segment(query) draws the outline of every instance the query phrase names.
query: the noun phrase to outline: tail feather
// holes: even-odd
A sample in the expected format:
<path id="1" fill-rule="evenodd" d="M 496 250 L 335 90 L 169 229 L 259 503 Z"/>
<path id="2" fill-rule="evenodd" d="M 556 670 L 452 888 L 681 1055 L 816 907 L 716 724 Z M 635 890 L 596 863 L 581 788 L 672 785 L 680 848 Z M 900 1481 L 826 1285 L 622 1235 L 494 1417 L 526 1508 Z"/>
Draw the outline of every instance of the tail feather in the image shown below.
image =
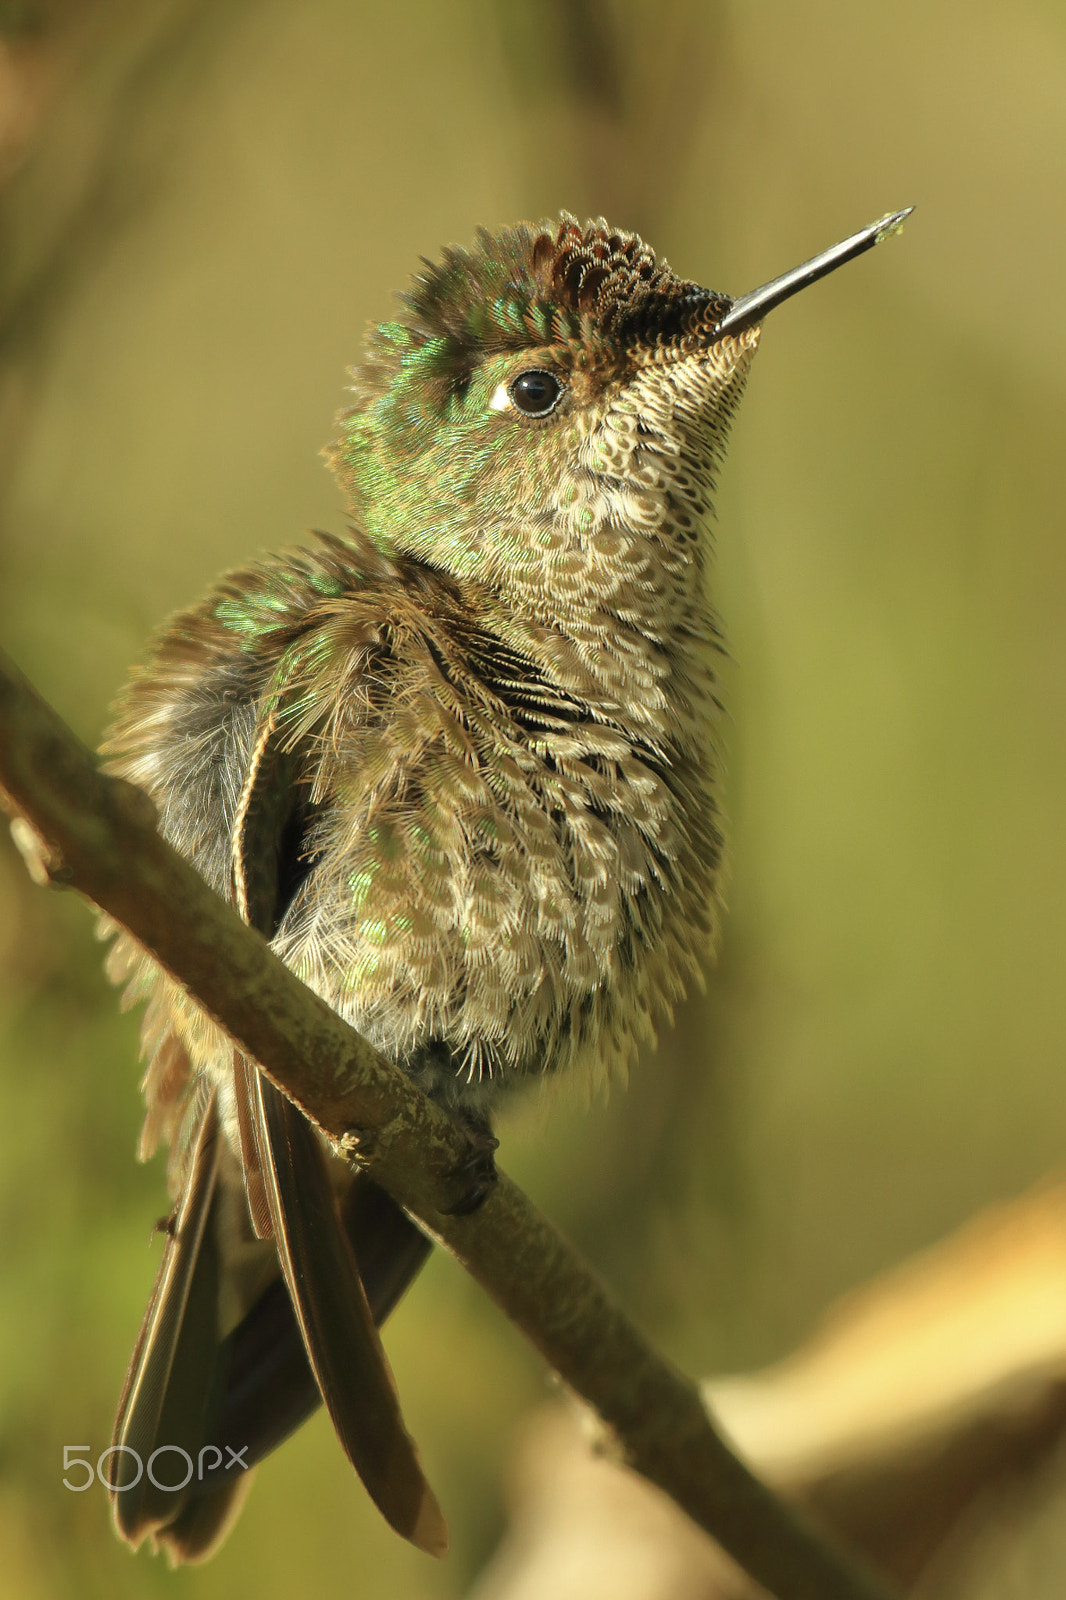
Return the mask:
<path id="1" fill-rule="evenodd" d="M 222 1449 L 244 1450 L 243 1459 L 252 1465 L 275 1448 L 316 1409 L 323 1399 L 307 1357 L 302 1330 L 283 1280 L 279 1277 L 266 1289 L 225 1342 L 225 1363 L 228 1379 L 212 1437 Z M 341 1222 L 354 1255 L 374 1322 L 382 1325 L 429 1256 L 432 1245 L 388 1195 L 363 1174 L 356 1174 L 341 1203 Z M 224 1464 L 204 1474 L 204 1488 L 223 1480 Z"/>
<path id="2" fill-rule="evenodd" d="M 188 1179 L 181 1205 L 169 1230 L 161 1266 L 133 1356 L 119 1406 L 110 1459 L 111 1502 L 116 1529 L 135 1548 L 148 1536 L 156 1546 L 170 1542 L 163 1534 L 195 1492 L 197 1466 L 210 1419 L 226 1380 L 218 1361 L 220 1265 L 217 1240 L 211 1221 L 218 1187 L 220 1144 L 214 1097 L 205 1099 L 193 1145 Z M 235 1511 L 236 1478 L 215 1492 L 213 1549 Z"/>
<path id="3" fill-rule="evenodd" d="M 447 1531 L 440 1508 L 422 1472 L 414 1444 L 403 1423 L 397 1392 L 360 1278 L 356 1259 L 340 1221 L 322 1146 L 307 1119 L 258 1072 L 252 1082 L 257 1143 L 278 1254 L 310 1364 L 342 1446 L 383 1515 L 397 1531 L 427 1552 L 439 1554 L 447 1547 Z"/>
<path id="4" fill-rule="evenodd" d="M 331 1414 L 354 1465 L 394 1526 L 439 1550 L 442 1532 L 418 1469 L 392 1443 L 402 1426 L 388 1369 L 356 1358 L 361 1340 L 314 1288 L 302 1291 L 312 1331 L 318 1353 L 314 1370 L 309 1359 L 305 1329 L 283 1277 L 276 1275 L 227 1335 L 220 1336 L 219 1292 L 226 1265 L 220 1210 L 228 1192 L 214 1098 L 206 1099 L 191 1144 L 186 1190 L 166 1241 L 162 1262 L 120 1400 L 109 1470 L 113 1515 L 118 1533 L 135 1548 L 147 1538 L 175 1564 L 202 1561 L 216 1550 L 240 1509 L 255 1465 L 312 1414 L 323 1398 L 317 1373 L 331 1386 Z M 367 1312 L 376 1324 L 383 1323 L 428 1256 L 432 1245 L 392 1200 L 366 1177 L 356 1173 L 341 1200 L 339 1215 L 346 1274 L 365 1287 Z M 376 1409 L 383 1412 L 390 1446 L 377 1457 L 378 1430 L 369 1426 Z M 299 1128 L 318 1144 L 300 1113 L 293 1111 Z M 312 1260 L 321 1235 L 311 1222 Z M 309 1271 L 313 1283 L 328 1260 Z M 305 1181 L 303 1173 L 290 1173 L 288 1182 Z M 306 1214 L 304 1190 L 296 1214 Z M 349 1296 L 342 1291 L 339 1301 L 350 1310 Z M 325 1232 L 335 1229 L 336 1209 Z"/>
<path id="5" fill-rule="evenodd" d="M 243 1505 L 254 1475 L 250 1472 L 230 1472 L 231 1482 L 225 1487 L 205 1495 L 197 1495 L 188 1499 L 170 1521 L 153 1531 L 154 1549 L 167 1555 L 171 1566 L 198 1564 L 210 1558 L 227 1536 Z"/>

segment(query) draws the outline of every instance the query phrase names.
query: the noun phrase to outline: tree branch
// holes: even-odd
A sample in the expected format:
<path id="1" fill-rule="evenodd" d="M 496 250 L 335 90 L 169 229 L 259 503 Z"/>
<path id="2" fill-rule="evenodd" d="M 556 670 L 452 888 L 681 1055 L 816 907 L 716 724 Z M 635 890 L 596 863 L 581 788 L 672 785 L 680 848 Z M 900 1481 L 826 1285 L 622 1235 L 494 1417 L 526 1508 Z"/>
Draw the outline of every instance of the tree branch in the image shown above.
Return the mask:
<path id="1" fill-rule="evenodd" d="M 718 1435 L 694 1386 L 649 1345 L 579 1256 L 505 1175 L 475 1216 L 449 1216 L 457 1169 L 470 1154 L 467 1135 L 299 980 L 156 832 L 152 802 L 132 785 L 100 773 L 95 757 L 0 654 L 0 783 L 36 877 L 80 891 L 129 930 L 304 1112 L 459 1260 L 571 1388 L 599 1414 L 628 1464 L 663 1490 L 778 1600 L 888 1600 L 880 1582 L 831 1548 L 802 1518 L 754 1477 Z"/>

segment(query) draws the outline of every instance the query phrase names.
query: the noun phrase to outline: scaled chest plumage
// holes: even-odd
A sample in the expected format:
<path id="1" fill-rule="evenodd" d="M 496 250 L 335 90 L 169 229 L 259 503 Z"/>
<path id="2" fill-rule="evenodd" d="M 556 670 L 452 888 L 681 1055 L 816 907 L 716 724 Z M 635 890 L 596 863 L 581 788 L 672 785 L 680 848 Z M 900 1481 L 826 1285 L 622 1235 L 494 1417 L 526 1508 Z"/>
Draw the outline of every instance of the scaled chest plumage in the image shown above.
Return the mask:
<path id="1" fill-rule="evenodd" d="M 123 745 L 122 770 L 156 798 L 165 831 L 223 895 L 231 893 L 234 849 L 257 856 L 248 816 L 273 807 L 272 829 L 291 840 L 275 948 L 308 984 L 444 1101 L 479 1105 L 512 1079 L 581 1061 L 597 1073 L 619 1070 L 691 974 L 708 940 L 720 847 L 707 736 L 685 726 L 712 715 L 710 670 L 689 660 L 696 643 L 633 633 L 626 665 L 610 647 L 588 650 L 540 625 L 525 633 L 482 596 L 415 560 L 388 560 L 358 536 L 346 542 L 323 538 L 309 550 L 239 576 L 168 629 L 147 672 L 128 694 L 115 743 Z M 226 1078 L 231 1052 L 207 1022 L 170 990 L 165 1011 L 197 1068 Z"/>

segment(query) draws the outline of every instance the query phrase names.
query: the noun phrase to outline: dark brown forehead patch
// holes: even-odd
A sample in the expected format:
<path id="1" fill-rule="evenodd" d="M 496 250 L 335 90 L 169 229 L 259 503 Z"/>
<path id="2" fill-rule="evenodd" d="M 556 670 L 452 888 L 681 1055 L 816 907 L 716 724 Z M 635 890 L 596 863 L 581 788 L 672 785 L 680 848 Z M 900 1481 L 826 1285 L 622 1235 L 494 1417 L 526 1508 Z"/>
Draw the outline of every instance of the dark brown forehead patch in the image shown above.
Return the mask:
<path id="1" fill-rule="evenodd" d="M 473 250 L 446 249 L 439 264 L 429 264 L 403 299 L 406 324 L 417 340 L 446 339 L 459 350 L 486 354 L 549 343 L 622 337 L 657 305 L 703 293 L 695 283 L 679 279 L 637 235 L 612 229 L 602 219 L 582 225 L 566 214 L 556 223 L 534 228 L 525 223 L 493 235 L 481 229 Z"/>

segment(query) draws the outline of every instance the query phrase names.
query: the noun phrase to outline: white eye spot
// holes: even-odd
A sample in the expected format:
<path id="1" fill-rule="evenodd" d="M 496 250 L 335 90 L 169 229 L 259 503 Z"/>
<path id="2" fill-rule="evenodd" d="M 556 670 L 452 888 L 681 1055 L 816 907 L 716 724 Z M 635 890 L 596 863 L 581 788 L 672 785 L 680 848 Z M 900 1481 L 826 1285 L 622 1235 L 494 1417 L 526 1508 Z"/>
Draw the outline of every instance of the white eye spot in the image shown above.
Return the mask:
<path id="1" fill-rule="evenodd" d="M 506 385 L 500 382 L 493 393 L 489 402 L 489 408 L 494 411 L 505 411 L 511 409 L 512 401 Z"/>

